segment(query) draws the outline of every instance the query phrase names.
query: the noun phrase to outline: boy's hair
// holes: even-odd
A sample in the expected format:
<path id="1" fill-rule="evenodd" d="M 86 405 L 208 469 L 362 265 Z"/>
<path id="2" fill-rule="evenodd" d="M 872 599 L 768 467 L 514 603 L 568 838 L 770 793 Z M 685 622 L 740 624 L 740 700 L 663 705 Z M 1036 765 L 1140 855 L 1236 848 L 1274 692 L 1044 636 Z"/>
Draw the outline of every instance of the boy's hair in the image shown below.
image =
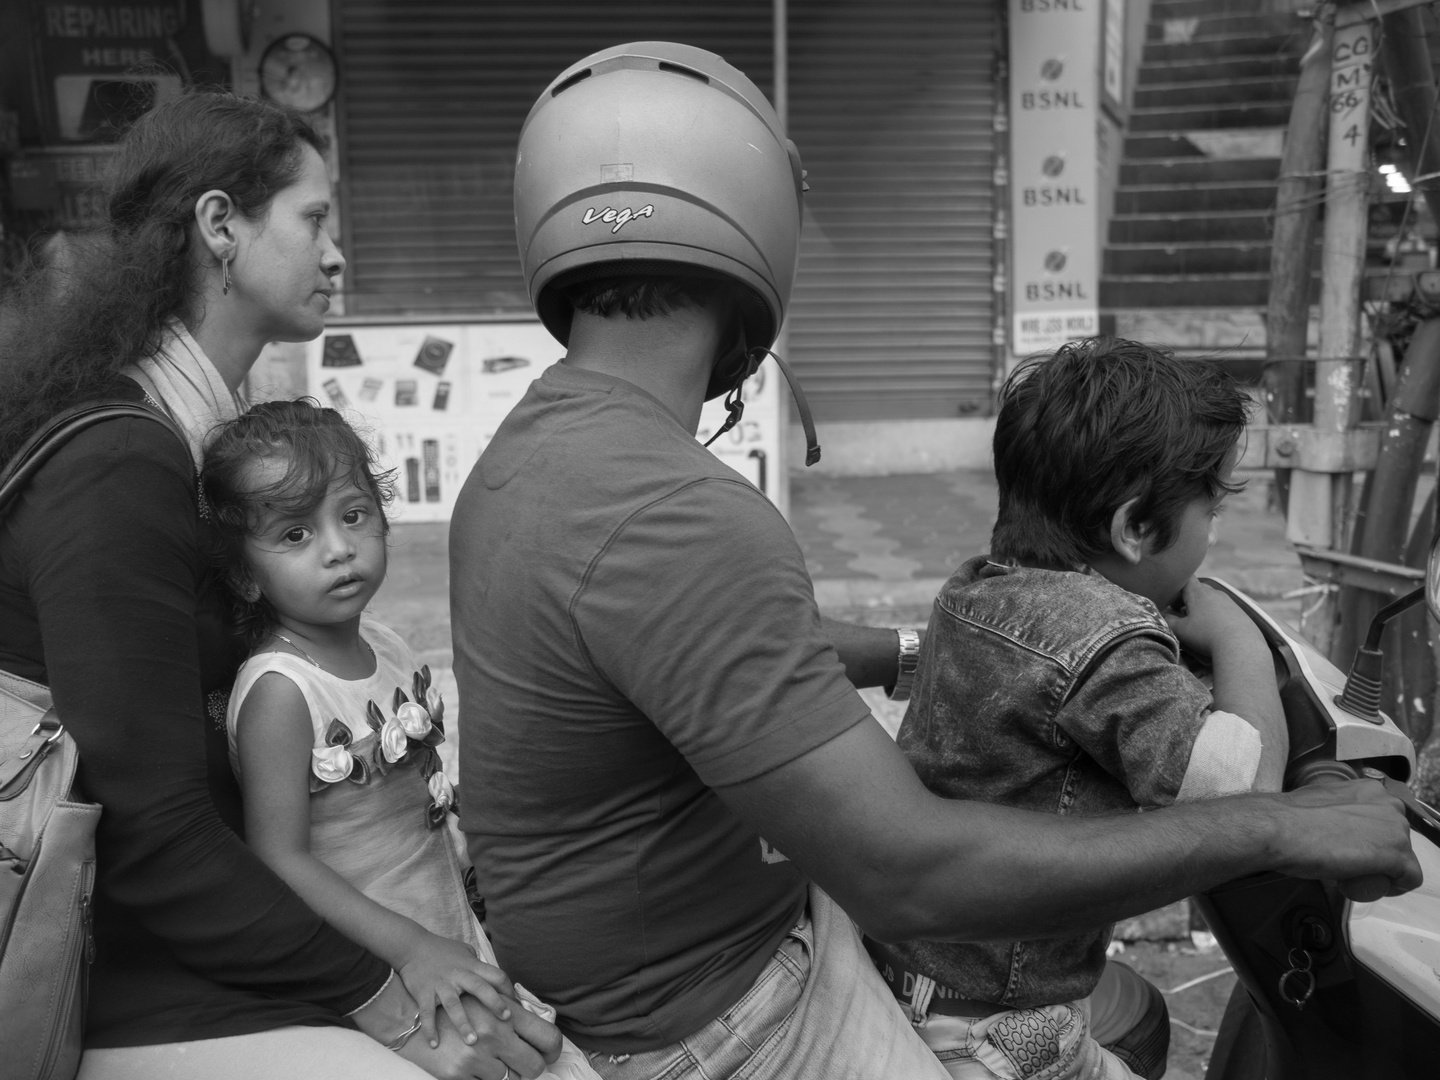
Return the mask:
<path id="1" fill-rule="evenodd" d="M 257 594 L 244 559 L 244 543 L 267 513 L 304 515 L 315 508 L 337 482 L 350 482 L 374 496 L 386 533 L 390 525 L 384 510 L 394 496 L 392 472 L 377 472 L 374 454 L 358 433 L 333 409 L 321 407 L 311 399 L 263 402 L 213 430 L 207 438 L 202 468 L 202 489 L 220 538 L 225 581 L 232 598 L 236 619 L 252 648 L 276 622 L 277 615 L 267 598 Z M 284 459 L 288 467 L 279 479 L 257 490 L 244 484 L 246 466 L 264 459 Z"/>
<path id="2" fill-rule="evenodd" d="M 1075 568 L 1112 549 L 1111 524 L 1116 510 L 1135 497 L 1132 520 L 1161 551 L 1173 544 L 1179 518 L 1187 504 L 1198 498 L 1214 499 L 1244 487 L 1224 480 L 1227 462 L 1243 434 L 1253 403 L 1229 375 L 1212 362 L 1177 359 L 1167 351 L 1123 339 L 1093 338 L 1065 344 L 1051 357 L 1028 360 L 1011 373 L 1001 390 L 993 450 L 1000 505 L 990 551 L 993 558 L 1053 569 Z"/>

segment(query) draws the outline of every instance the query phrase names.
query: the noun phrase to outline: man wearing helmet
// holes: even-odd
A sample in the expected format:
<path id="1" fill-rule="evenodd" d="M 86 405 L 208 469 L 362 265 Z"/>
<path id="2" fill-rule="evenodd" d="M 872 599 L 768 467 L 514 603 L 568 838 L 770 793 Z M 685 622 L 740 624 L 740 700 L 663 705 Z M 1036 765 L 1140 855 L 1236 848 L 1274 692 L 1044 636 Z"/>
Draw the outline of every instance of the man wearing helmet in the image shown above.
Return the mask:
<path id="1" fill-rule="evenodd" d="M 516 175 L 516 216 L 522 263 L 539 316 L 569 352 L 539 378 L 492 439 L 459 498 L 451 528 L 452 616 L 461 712 L 462 823 L 487 903 L 494 947 L 509 974 L 560 1009 L 559 1023 L 607 1077 L 942 1078 L 947 1072 L 917 1038 L 860 944 L 854 923 L 878 939 L 1022 939 L 1106 924 L 1244 873 L 1270 869 L 1317 877 L 1382 876 L 1372 895 L 1419 880 L 1402 817 L 1375 784 L 1223 800 L 1123 818 L 1075 820 L 932 797 L 849 684 L 894 681 L 897 649 L 893 632 L 854 630 L 834 647 L 817 611 L 803 558 L 785 522 L 763 496 L 694 441 L 703 401 L 736 387 L 777 334 L 794 277 L 803 187 L 799 156 L 756 86 L 718 57 L 686 46 L 649 42 L 607 48 L 566 70 L 541 96 L 522 129 Z"/>

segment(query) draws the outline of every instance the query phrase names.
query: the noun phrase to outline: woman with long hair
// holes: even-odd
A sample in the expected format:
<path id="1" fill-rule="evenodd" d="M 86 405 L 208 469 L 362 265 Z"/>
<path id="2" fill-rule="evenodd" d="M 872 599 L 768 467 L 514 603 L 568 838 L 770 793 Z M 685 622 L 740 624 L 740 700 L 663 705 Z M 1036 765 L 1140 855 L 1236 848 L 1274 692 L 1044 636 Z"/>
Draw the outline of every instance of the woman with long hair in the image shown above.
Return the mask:
<path id="1" fill-rule="evenodd" d="M 227 627 L 225 602 L 211 565 L 208 509 L 195 477 L 205 434 L 240 411 L 238 391 L 265 342 L 310 340 L 320 333 L 344 260 L 325 230 L 331 195 L 318 135 L 300 115 L 266 102 L 199 91 L 158 107 L 136 123 L 117 149 L 105 227 L 62 243 L 0 306 L 0 463 L 56 412 L 89 399 L 122 398 L 145 403 L 167 416 L 184 438 L 145 418 L 109 419 L 75 436 L 48 461 L 0 520 L 0 679 L 49 686 L 57 712 L 80 750 L 79 787 L 104 808 L 98 828 L 93 962 L 81 1076 L 87 1080 L 127 1077 L 422 1077 L 424 1073 L 498 1080 L 514 1075 L 501 1057 L 533 1076 L 560 1045 L 556 1030 L 520 1008 L 504 1023 L 474 1002 L 467 1011 L 480 1037 L 472 1046 L 444 1024 L 437 1042 L 412 1036 L 418 1007 L 386 964 L 316 916 L 240 839 L 241 812 L 226 750 L 225 696 L 244 649 Z"/>

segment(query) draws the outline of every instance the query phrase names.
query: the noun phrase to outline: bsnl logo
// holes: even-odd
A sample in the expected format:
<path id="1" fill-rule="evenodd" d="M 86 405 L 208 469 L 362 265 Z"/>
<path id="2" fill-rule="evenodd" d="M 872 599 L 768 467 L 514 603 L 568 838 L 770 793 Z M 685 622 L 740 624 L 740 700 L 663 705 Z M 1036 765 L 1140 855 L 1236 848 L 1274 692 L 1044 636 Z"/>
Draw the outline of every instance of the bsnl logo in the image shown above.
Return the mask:
<path id="1" fill-rule="evenodd" d="M 611 230 L 612 234 L 618 233 L 624 225 L 635 219 L 653 216 L 654 208 L 650 203 L 638 209 L 627 208 L 619 210 L 607 206 L 602 212 L 592 207 L 587 209 L 582 219 L 582 223 L 587 225 L 598 221 L 607 224 L 613 224 Z"/>

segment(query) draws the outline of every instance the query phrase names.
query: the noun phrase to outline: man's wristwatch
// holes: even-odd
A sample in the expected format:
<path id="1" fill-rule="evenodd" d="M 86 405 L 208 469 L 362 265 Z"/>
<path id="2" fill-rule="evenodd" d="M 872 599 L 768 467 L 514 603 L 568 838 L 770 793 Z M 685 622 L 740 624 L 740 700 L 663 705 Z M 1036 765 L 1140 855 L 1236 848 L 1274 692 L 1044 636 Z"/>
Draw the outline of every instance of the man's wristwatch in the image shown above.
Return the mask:
<path id="1" fill-rule="evenodd" d="M 896 632 L 899 640 L 896 682 L 886 690 L 889 700 L 904 701 L 909 699 L 920 658 L 920 639 L 916 630 L 909 628 L 898 628 Z"/>

